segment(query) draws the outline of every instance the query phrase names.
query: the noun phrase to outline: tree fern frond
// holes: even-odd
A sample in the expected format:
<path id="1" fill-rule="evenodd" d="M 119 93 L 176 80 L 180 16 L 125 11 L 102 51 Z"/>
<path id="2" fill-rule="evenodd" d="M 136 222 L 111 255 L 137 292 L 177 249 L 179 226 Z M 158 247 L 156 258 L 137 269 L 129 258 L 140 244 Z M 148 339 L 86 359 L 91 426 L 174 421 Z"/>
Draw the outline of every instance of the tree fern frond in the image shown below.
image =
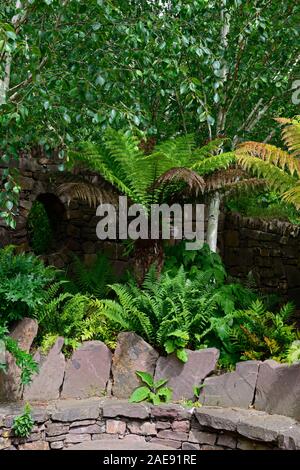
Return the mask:
<path id="1" fill-rule="evenodd" d="M 176 137 L 177 138 L 170 139 L 155 146 L 153 153 L 159 153 L 163 154 L 171 161 L 179 166 L 183 166 L 186 165 L 190 158 L 192 153 L 195 149 L 196 145 L 194 135 L 188 133 L 188 135 Z"/>
<path id="2" fill-rule="evenodd" d="M 112 194 L 96 186 L 93 183 L 81 181 L 83 182 L 74 182 L 64 183 L 58 186 L 55 193 L 59 196 L 65 195 L 69 202 L 74 199 L 76 199 L 88 204 L 91 207 L 96 207 L 100 204 L 107 202 L 115 203 L 115 199 Z"/>
<path id="3" fill-rule="evenodd" d="M 248 193 L 252 194 L 256 192 L 259 193 L 268 186 L 264 179 L 256 178 L 246 178 L 239 181 L 233 182 L 226 185 L 224 187 L 225 194 L 227 198 L 230 197 L 235 196 L 238 194 L 242 194 L 244 195 Z"/>
<path id="4" fill-rule="evenodd" d="M 184 167 L 179 167 L 177 168 L 172 168 L 167 171 L 156 180 L 156 186 L 164 185 L 171 182 L 182 181 L 189 187 L 189 191 L 197 195 L 204 191 L 205 185 L 204 179 L 194 171 Z"/>
<path id="5" fill-rule="evenodd" d="M 238 156 L 238 162 L 245 170 L 255 174 L 259 177 L 265 178 L 267 182 L 269 187 L 273 189 L 282 194 L 287 191 L 297 183 L 297 179 L 287 173 L 283 170 L 260 159 L 256 157 L 245 155 L 247 154 L 243 154 Z"/>
<path id="6" fill-rule="evenodd" d="M 297 182 L 297 184 L 295 184 L 295 186 L 288 190 L 283 193 L 282 198 L 285 202 L 293 204 L 299 211 L 300 207 L 300 182 Z"/>
<path id="7" fill-rule="evenodd" d="M 237 168 L 227 168 L 229 169 L 216 171 L 211 175 L 206 178 L 206 190 L 213 191 L 221 189 L 227 186 L 232 185 L 241 181 L 248 177 L 248 173 L 247 172 Z"/>
<path id="8" fill-rule="evenodd" d="M 275 120 L 284 126 L 282 132 L 282 138 L 288 149 L 291 154 L 291 157 L 300 157 L 300 116 L 296 116 L 294 119 L 276 118 Z"/>
<path id="9" fill-rule="evenodd" d="M 288 170 L 292 175 L 296 175 L 300 178 L 300 162 L 287 152 L 275 146 L 269 144 L 254 142 L 245 142 L 240 144 L 236 151 L 237 157 L 242 156 L 256 157 L 261 159 L 266 162 L 270 163 L 275 166 L 284 170 Z"/>
<path id="10" fill-rule="evenodd" d="M 214 172 L 215 171 L 224 168 L 224 169 L 228 168 L 231 164 L 235 162 L 235 152 L 226 152 L 228 153 L 223 153 L 219 155 L 210 156 L 202 160 L 198 161 L 192 165 L 192 169 L 196 171 L 201 175 L 204 176 Z"/>

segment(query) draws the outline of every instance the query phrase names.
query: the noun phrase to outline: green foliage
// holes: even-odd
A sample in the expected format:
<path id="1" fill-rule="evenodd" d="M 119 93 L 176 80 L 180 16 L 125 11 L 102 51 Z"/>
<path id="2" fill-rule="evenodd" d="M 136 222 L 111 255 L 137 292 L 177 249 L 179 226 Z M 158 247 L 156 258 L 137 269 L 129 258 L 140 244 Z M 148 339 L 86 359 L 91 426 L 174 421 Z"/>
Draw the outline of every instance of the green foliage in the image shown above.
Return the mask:
<path id="1" fill-rule="evenodd" d="M 82 341 L 89 340 L 100 340 L 104 342 L 113 349 L 115 346 L 118 329 L 112 327 L 109 321 L 103 315 L 101 302 L 87 295 L 78 293 L 74 295 L 68 292 L 58 292 L 62 285 L 58 283 L 49 290 L 43 304 L 36 309 L 36 314 L 39 324 L 39 335 L 41 344 L 44 351 L 47 351 L 54 343 L 58 336 L 63 336 L 65 339 L 65 346 L 67 350 L 76 349 Z"/>
<path id="2" fill-rule="evenodd" d="M 149 373 L 140 371 L 136 371 L 136 374 L 141 380 L 145 385 L 138 388 L 133 392 L 129 400 L 132 403 L 137 403 L 143 401 L 149 401 L 155 405 L 159 405 L 161 403 L 167 403 L 171 400 L 172 396 L 172 390 L 164 385 L 169 381 L 165 379 L 161 379 L 156 382 L 155 383 L 153 377 Z"/>
<path id="3" fill-rule="evenodd" d="M 196 194 L 204 190 L 204 180 L 191 168 L 195 163 L 207 156 L 207 147 L 197 149 L 194 136 L 190 135 L 174 138 L 157 145 L 150 154 L 146 155 L 140 147 L 139 139 L 122 131 L 118 131 L 108 128 L 104 133 L 102 142 L 98 144 L 90 142 L 82 142 L 76 148 L 69 151 L 68 156 L 68 167 L 72 168 L 79 164 L 99 173 L 120 192 L 124 194 L 134 202 L 141 204 L 147 211 L 151 204 L 170 198 L 170 194 L 181 192 L 184 188 Z M 68 194 L 70 198 L 77 197 L 94 204 L 96 203 L 94 190 L 86 183 L 82 183 L 81 191 L 69 184 L 62 184 L 59 188 L 59 192 Z M 102 194 L 98 198 L 102 198 Z"/>
<path id="4" fill-rule="evenodd" d="M 189 277 L 192 277 L 200 271 L 204 271 L 220 284 L 224 283 L 226 276 L 226 272 L 221 258 L 218 253 L 212 252 L 207 244 L 204 244 L 200 250 L 195 250 L 187 251 L 185 248 L 185 242 L 181 242 L 173 246 L 167 246 L 165 249 L 166 258 L 165 263 L 165 271 L 166 271 L 174 276 L 178 270 L 178 265 L 183 265 L 186 272 L 188 273 Z"/>
<path id="5" fill-rule="evenodd" d="M 114 284 L 110 286 L 117 296 L 117 300 L 103 300 L 103 313 L 112 322 L 119 325 L 124 330 L 137 332 L 152 344 L 161 348 L 167 353 L 175 352 L 181 361 L 187 361 L 185 347 L 196 349 L 202 345 L 197 336 L 210 327 L 210 319 L 215 316 L 223 316 L 232 312 L 238 308 L 245 308 L 256 298 L 256 294 L 239 284 L 225 284 L 225 272 L 218 256 L 209 252 L 206 246 L 195 256 L 201 260 L 202 268 L 198 269 L 191 260 L 186 262 L 186 268 L 182 265 L 175 269 L 175 262 L 170 257 L 170 262 L 166 261 L 165 269 L 158 279 L 154 265 L 151 267 L 140 289 L 132 280 L 128 285 Z"/>
<path id="6" fill-rule="evenodd" d="M 33 204 L 28 216 L 27 225 L 30 244 L 35 254 L 39 255 L 47 252 L 52 241 L 53 237 L 50 221 L 44 206 L 41 202 L 35 201 Z"/>
<path id="7" fill-rule="evenodd" d="M 108 285 L 115 281 L 116 276 L 114 275 L 111 264 L 106 255 L 102 253 L 98 253 L 95 261 L 92 265 L 86 266 L 76 255 L 74 258 L 74 262 L 72 266 L 71 286 L 69 283 L 67 288 L 74 293 L 82 293 L 92 295 L 98 298 L 102 298 L 108 295 L 109 291 Z"/>
<path id="8" fill-rule="evenodd" d="M 299 4 L 293 0 L 262 0 L 258 2 L 231 1 L 224 4 L 218 0 L 194 1 L 151 2 L 147 0 L 111 1 L 83 0 L 79 1 L 37 0 L 23 1 L 19 10 L 15 0 L 5 0 L 5 6 L 0 11 L 1 84 L 0 135 L 1 157 L 5 162 L 17 158 L 20 149 L 24 150 L 38 144 L 49 154 L 53 148 L 70 146 L 74 141 L 90 140 L 97 142 L 104 129 L 112 125 L 115 129 L 127 128 L 128 132 L 154 136 L 159 140 L 182 133 L 196 132 L 205 141 L 224 133 L 228 136 L 249 137 L 263 140 L 270 132 L 271 116 L 278 115 L 284 109 L 289 117 L 294 111 L 294 105 L 287 95 L 291 93 L 291 80 L 297 65 L 299 32 L 298 28 Z M 13 227 L 19 186 L 14 176 L 9 170 L 3 179 L 4 191 L 0 192 L 0 215 Z M 221 40 L 223 24 L 222 17 L 230 23 L 226 40 Z"/>
<path id="9" fill-rule="evenodd" d="M 292 342 L 287 351 L 286 357 L 286 361 L 290 364 L 294 364 L 295 363 L 300 362 L 300 341 L 299 339 Z"/>
<path id="10" fill-rule="evenodd" d="M 31 414 L 31 408 L 29 404 L 27 403 L 24 408 L 24 410 L 23 414 L 16 417 L 14 419 L 12 427 L 15 436 L 19 437 L 28 438 L 31 433 L 34 425 L 34 421 Z"/>
<path id="11" fill-rule="evenodd" d="M 296 332 L 294 324 L 288 324 L 288 320 L 292 314 L 294 309 L 293 304 L 287 304 L 281 308 L 278 312 L 273 312 L 267 311 L 261 300 L 257 300 L 251 304 L 250 308 L 243 310 L 235 310 L 222 317 L 212 317 L 210 320 L 210 327 L 202 333 L 197 335 L 198 338 L 207 348 L 213 345 L 221 350 L 221 364 L 225 367 L 232 365 L 239 360 L 264 360 L 270 358 L 280 361 L 284 361 L 286 357 L 287 351 L 291 344 L 296 338 Z"/>
<path id="12" fill-rule="evenodd" d="M 193 387 L 194 399 L 184 400 L 181 402 L 183 406 L 187 408 L 191 408 L 195 407 L 197 408 L 202 406 L 202 405 L 199 401 L 201 390 L 204 386 L 204 384 L 201 385 Z"/>
<path id="13" fill-rule="evenodd" d="M 0 324 L 9 323 L 27 316 L 32 317 L 36 308 L 42 304 L 46 294 L 46 290 L 55 277 L 56 273 L 55 269 L 51 267 L 45 267 L 42 261 L 35 256 L 30 254 L 14 254 L 14 246 L 8 246 L 0 250 Z"/>
<path id="14" fill-rule="evenodd" d="M 0 342 L 4 347 L 3 354 L 6 350 L 15 358 L 16 364 L 21 370 L 21 384 L 25 385 L 29 384 L 31 380 L 32 374 L 38 372 L 38 364 L 33 360 L 32 356 L 28 353 L 19 348 L 17 341 L 12 338 L 9 334 L 9 332 L 6 326 L 0 326 Z M 6 371 L 6 363 L 0 363 L 0 369 Z"/>
<path id="15" fill-rule="evenodd" d="M 234 197 L 228 200 L 226 204 L 229 209 L 234 212 L 238 212 L 244 216 L 253 217 L 269 220 L 275 219 L 279 220 L 288 221 L 294 224 L 300 224 L 300 213 L 290 204 L 282 202 L 279 196 L 274 192 L 266 192 L 256 195 L 241 195 L 238 197 Z"/>

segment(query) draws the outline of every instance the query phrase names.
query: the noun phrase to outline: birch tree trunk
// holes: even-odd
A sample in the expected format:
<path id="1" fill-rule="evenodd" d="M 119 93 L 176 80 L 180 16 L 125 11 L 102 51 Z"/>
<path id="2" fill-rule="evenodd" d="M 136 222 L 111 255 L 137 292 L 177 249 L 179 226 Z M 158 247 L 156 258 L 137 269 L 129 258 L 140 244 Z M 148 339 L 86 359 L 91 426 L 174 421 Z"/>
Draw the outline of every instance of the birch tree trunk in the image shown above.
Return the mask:
<path id="1" fill-rule="evenodd" d="M 216 190 L 213 194 L 210 200 L 209 207 L 207 232 L 206 241 L 212 251 L 216 253 L 217 247 L 218 223 L 219 219 L 220 197 L 220 195 Z"/>
<path id="2" fill-rule="evenodd" d="M 7 95 L 9 88 L 10 84 L 11 68 L 12 58 L 10 53 L 6 53 L 4 56 L 4 75 L 3 79 L 0 80 L 0 106 L 7 103 Z M 18 25 L 18 23 L 22 16 L 19 12 L 11 19 L 12 25 L 16 28 Z M 16 0 L 16 9 L 22 9 L 22 4 L 21 0 Z"/>
<path id="3" fill-rule="evenodd" d="M 217 241 L 219 217 L 219 211 L 221 198 L 219 192 L 215 191 L 211 196 L 208 207 L 208 223 L 206 240 L 212 252 L 216 252 L 217 248 Z M 226 12 L 227 0 L 222 0 L 221 5 L 221 12 L 220 14 L 222 23 L 221 34 L 221 43 L 224 53 L 228 47 L 228 37 L 230 30 L 230 16 L 228 10 Z M 225 105 L 220 105 L 217 121 L 217 128 L 216 130 L 217 136 L 224 131 L 226 122 L 227 112 Z M 228 65 L 225 59 L 222 69 L 222 74 L 221 79 L 224 89 L 228 78 Z M 226 102 L 226 92 L 223 100 Z"/>

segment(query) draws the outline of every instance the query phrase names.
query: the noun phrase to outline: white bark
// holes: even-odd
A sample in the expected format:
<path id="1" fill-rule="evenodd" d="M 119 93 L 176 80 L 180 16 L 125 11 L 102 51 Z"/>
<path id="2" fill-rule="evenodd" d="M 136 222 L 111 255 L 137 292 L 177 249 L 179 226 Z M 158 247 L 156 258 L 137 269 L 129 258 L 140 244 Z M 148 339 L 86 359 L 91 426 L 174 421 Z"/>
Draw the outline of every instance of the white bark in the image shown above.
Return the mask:
<path id="1" fill-rule="evenodd" d="M 206 241 L 212 251 L 216 253 L 217 247 L 218 223 L 219 219 L 220 197 L 220 195 L 216 190 L 211 197 L 208 208 L 208 223 L 207 230 Z"/>
<path id="2" fill-rule="evenodd" d="M 216 253 L 217 247 L 218 224 L 219 220 L 220 196 L 219 192 L 215 191 L 211 196 L 208 207 L 208 224 L 207 228 L 206 241 L 212 251 Z M 222 0 L 221 11 L 221 19 L 222 23 L 221 36 L 221 43 L 224 53 L 228 47 L 228 37 L 230 30 L 230 15 L 226 8 L 227 4 L 227 0 Z M 227 116 L 227 110 L 221 105 L 219 108 L 217 120 L 217 125 L 216 129 L 217 135 L 224 130 Z M 224 87 L 227 81 L 229 71 L 227 62 L 225 60 L 222 71 L 221 81 Z M 226 102 L 226 95 L 225 97 L 224 96 Z"/>
<path id="3" fill-rule="evenodd" d="M 5 54 L 4 61 L 5 64 L 4 69 L 4 77 L 0 82 L 0 106 L 6 103 L 7 101 L 7 95 L 9 88 L 10 83 L 11 67 L 12 59 L 11 54 Z M 23 16 L 19 13 L 18 13 L 12 17 L 12 25 L 16 28 L 20 19 Z M 22 1 L 20 0 L 16 0 L 16 9 L 22 9 Z"/>
<path id="4" fill-rule="evenodd" d="M 0 80 L 0 105 L 2 105 L 6 103 L 7 92 L 9 88 L 10 78 L 11 61 L 11 57 L 12 56 L 8 55 L 5 60 L 4 72 L 4 76 L 3 80 Z"/>
<path id="5" fill-rule="evenodd" d="M 230 15 L 226 10 L 226 6 L 227 0 L 222 0 L 221 11 L 221 20 L 223 24 L 221 31 L 221 43 L 224 53 L 228 47 L 228 37 L 230 30 Z M 217 135 L 224 130 L 226 121 L 227 113 L 226 109 L 221 105 L 220 105 L 218 113 L 217 122 Z M 224 86 L 227 81 L 229 69 L 226 60 L 222 68 L 221 82 Z M 226 95 L 224 98 L 226 99 Z"/>

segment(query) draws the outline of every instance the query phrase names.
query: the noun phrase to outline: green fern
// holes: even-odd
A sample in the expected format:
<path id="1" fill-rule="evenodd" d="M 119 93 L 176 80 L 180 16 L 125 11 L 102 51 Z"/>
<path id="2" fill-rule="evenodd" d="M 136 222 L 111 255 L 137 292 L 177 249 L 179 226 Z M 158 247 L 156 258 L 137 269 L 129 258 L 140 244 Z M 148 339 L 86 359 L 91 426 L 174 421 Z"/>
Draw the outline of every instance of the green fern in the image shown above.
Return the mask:
<path id="1" fill-rule="evenodd" d="M 275 191 L 279 194 L 283 201 L 294 205 L 298 210 L 300 207 L 300 182 L 299 184 L 300 172 L 299 152 L 300 144 L 300 128 L 299 115 L 292 119 L 276 119 L 279 123 L 283 125 L 282 135 L 282 139 L 286 146 L 287 151 L 269 144 L 254 142 L 245 142 L 239 146 L 236 152 L 237 162 L 246 170 L 251 172 L 259 177 L 264 179 L 270 189 Z"/>
<path id="2" fill-rule="evenodd" d="M 69 151 L 68 160 L 68 167 L 72 168 L 77 165 L 83 165 L 98 173 L 118 191 L 125 195 L 135 203 L 141 204 L 148 212 L 150 204 L 163 202 L 186 190 L 189 194 L 196 194 L 203 191 L 205 186 L 204 179 L 199 175 L 205 175 L 213 172 L 217 169 L 228 168 L 234 158 L 234 154 L 229 153 L 222 158 L 214 154 L 220 151 L 224 139 L 217 139 L 202 147 L 197 148 L 194 135 L 180 136 L 158 144 L 150 155 L 145 155 L 140 148 L 140 143 L 136 137 L 114 129 L 107 129 L 104 135 L 102 144 L 98 145 L 88 142 L 81 142 L 76 149 Z M 78 186 L 74 187 L 61 184 L 58 189 L 58 193 L 68 192 L 69 197 L 81 197 L 85 200 L 88 200 L 87 194 L 90 190 L 87 184 L 82 188 L 82 192 L 78 191 Z"/>
<path id="3" fill-rule="evenodd" d="M 194 266 L 187 270 L 183 265 L 175 270 L 173 265 L 167 262 L 164 272 L 158 278 L 155 266 L 152 266 L 147 274 L 140 289 L 135 282 L 131 281 L 126 285 L 115 284 L 111 286 L 116 295 L 116 300 L 103 300 L 103 313 L 110 321 L 126 331 L 134 331 L 167 353 L 175 353 L 183 362 L 187 359 L 185 348 L 189 347 L 196 348 L 201 347 L 200 334 L 210 328 L 210 322 L 213 317 L 225 315 L 244 305 L 248 305 L 253 298 L 245 287 L 237 284 L 224 285 L 224 272 L 216 255 L 210 257 L 205 247 L 199 255 L 206 269 L 198 269 Z"/>
<path id="4" fill-rule="evenodd" d="M 109 291 L 108 285 L 115 281 L 115 276 L 112 269 L 111 264 L 106 255 L 102 253 L 98 253 L 96 259 L 92 265 L 87 266 L 81 261 L 79 257 L 74 256 L 74 261 L 72 267 L 73 275 L 72 273 L 71 284 L 68 289 L 74 293 L 79 292 L 92 295 L 98 298 L 103 298 L 108 295 Z"/>
<path id="5" fill-rule="evenodd" d="M 211 324 L 206 333 L 199 338 L 207 345 L 218 344 L 221 351 L 221 360 L 224 359 L 224 364 L 234 363 L 238 360 L 245 360 L 254 359 L 261 360 L 272 358 L 280 361 L 284 361 L 287 355 L 287 351 L 291 344 L 296 338 L 296 331 L 294 325 L 287 323 L 294 310 L 293 304 L 286 304 L 276 313 L 268 311 L 261 300 L 255 300 L 247 310 L 234 310 L 223 317 L 215 317 L 210 320 Z"/>
<path id="6" fill-rule="evenodd" d="M 15 247 L 10 245 L 0 250 L 0 324 L 9 323 L 27 316 L 32 317 L 36 308 L 42 304 L 47 294 L 47 289 L 53 282 L 57 274 L 57 270 L 52 267 L 45 267 L 42 261 L 34 255 L 30 254 L 15 254 Z"/>

